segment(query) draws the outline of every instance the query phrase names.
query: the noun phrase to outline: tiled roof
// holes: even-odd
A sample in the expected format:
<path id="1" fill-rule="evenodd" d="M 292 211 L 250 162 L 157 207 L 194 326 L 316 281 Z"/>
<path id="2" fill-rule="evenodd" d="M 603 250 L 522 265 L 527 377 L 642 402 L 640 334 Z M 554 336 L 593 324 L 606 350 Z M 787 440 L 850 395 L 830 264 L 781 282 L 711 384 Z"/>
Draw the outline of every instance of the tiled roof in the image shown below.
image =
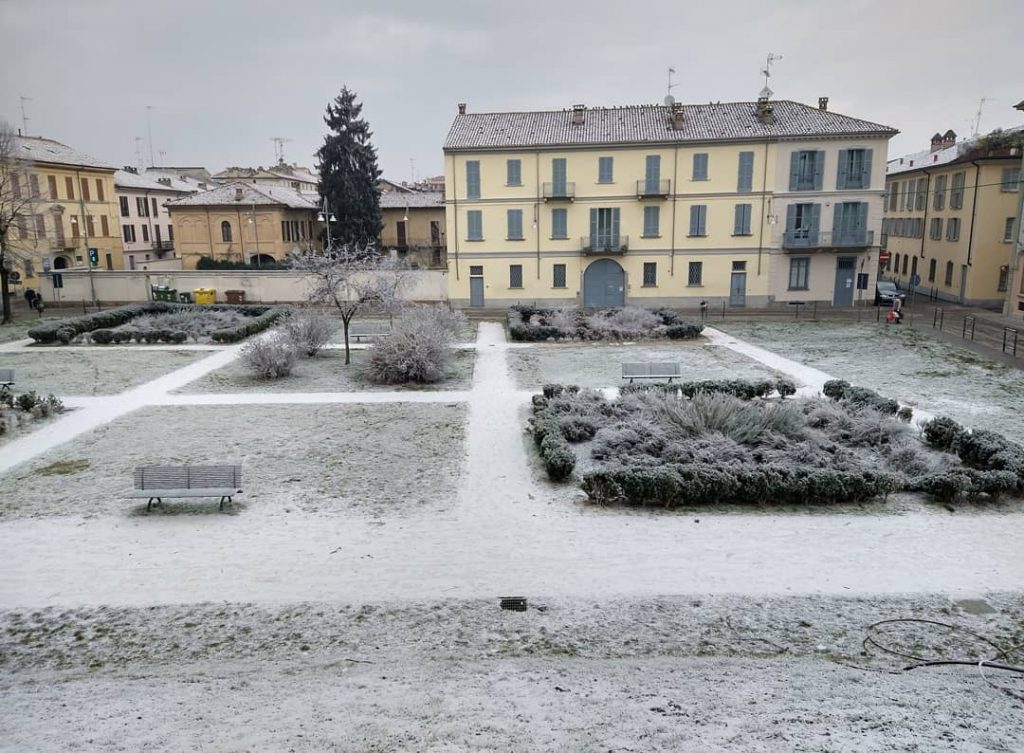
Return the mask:
<path id="1" fill-rule="evenodd" d="M 440 192 L 417 191 L 409 192 L 390 191 L 381 193 L 380 204 L 381 209 L 428 208 L 439 208 L 444 206 L 444 194 Z"/>
<path id="2" fill-rule="evenodd" d="M 887 175 L 893 175 L 954 162 L 971 150 L 981 137 L 979 136 L 964 140 L 946 148 L 934 151 L 926 150 L 913 153 L 889 160 L 887 164 Z M 1024 130 L 1024 126 L 1005 129 L 1006 134 Z"/>
<path id="3" fill-rule="evenodd" d="M 791 101 L 773 101 L 775 123 L 770 125 L 761 122 L 756 115 L 757 102 L 746 102 L 682 105 L 683 127 L 677 130 L 670 128 L 670 109 L 660 104 L 618 108 L 587 108 L 581 125 L 573 125 L 573 110 L 535 112 L 471 113 L 456 116 L 444 145 L 445 150 L 456 150 L 569 146 L 580 145 L 666 143 L 725 140 L 754 140 L 769 137 L 805 137 L 843 135 L 878 135 L 890 137 L 899 132 L 890 127 Z"/>
<path id="4" fill-rule="evenodd" d="M 20 158 L 34 162 L 88 167 L 113 170 L 116 168 L 62 143 L 47 138 L 37 137 L 15 136 L 15 140 Z"/>
<path id="5" fill-rule="evenodd" d="M 170 181 L 170 185 L 161 182 L 155 177 L 151 175 L 141 175 L 125 170 L 117 170 L 114 175 L 115 188 L 135 189 L 151 191 L 160 191 L 182 193 L 192 193 L 198 190 L 194 185 L 176 178 L 166 177 Z"/>
<path id="6" fill-rule="evenodd" d="M 265 206 L 284 206 L 297 209 L 318 209 L 317 199 L 299 193 L 288 188 L 259 186 L 242 181 L 238 181 L 167 202 L 168 207 L 199 206 L 250 206 L 254 205 Z"/>

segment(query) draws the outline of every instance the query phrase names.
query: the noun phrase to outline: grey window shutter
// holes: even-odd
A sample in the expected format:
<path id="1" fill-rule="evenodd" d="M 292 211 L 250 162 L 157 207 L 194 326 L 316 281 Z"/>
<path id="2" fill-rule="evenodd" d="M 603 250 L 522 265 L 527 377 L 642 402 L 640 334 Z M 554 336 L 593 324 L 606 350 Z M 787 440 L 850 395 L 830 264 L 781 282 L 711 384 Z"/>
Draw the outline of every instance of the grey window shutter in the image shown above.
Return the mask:
<path id="1" fill-rule="evenodd" d="M 753 172 L 754 152 L 750 151 L 739 152 L 739 164 L 737 190 L 740 192 L 748 192 L 752 191 L 753 179 Z"/>
<path id="2" fill-rule="evenodd" d="M 700 235 L 706 235 L 706 219 L 707 209 L 706 205 L 701 205 L 699 208 L 699 217 Z"/>
<path id="3" fill-rule="evenodd" d="M 567 236 L 567 210 L 563 208 L 556 208 L 552 210 L 552 237 L 557 238 L 561 238 Z"/>
<path id="4" fill-rule="evenodd" d="M 814 161 L 814 190 L 821 190 L 823 185 L 823 176 L 825 157 L 825 151 L 819 150 L 814 152 L 815 156 Z"/>
<path id="5" fill-rule="evenodd" d="M 480 198 L 480 163 L 477 161 L 467 161 L 466 166 L 467 194 L 467 198 Z"/>
<path id="6" fill-rule="evenodd" d="M 690 206 L 690 222 L 689 235 L 694 236 L 699 235 L 699 211 L 700 207 L 697 205 Z"/>
<path id="7" fill-rule="evenodd" d="M 620 208 L 612 208 L 612 234 L 613 242 L 617 244 L 619 242 L 620 224 Z"/>
<path id="8" fill-rule="evenodd" d="M 798 190 L 800 169 L 800 151 L 795 151 L 791 153 L 790 179 L 789 186 L 789 191 L 794 191 Z"/>
<path id="9" fill-rule="evenodd" d="M 659 233 L 659 217 L 660 211 L 659 207 L 653 206 L 644 207 L 644 236 L 657 236 Z"/>
<path id="10" fill-rule="evenodd" d="M 741 235 L 743 231 L 743 211 L 745 205 L 737 204 L 734 211 L 734 228 L 733 235 Z"/>
<path id="11" fill-rule="evenodd" d="M 838 163 L 836 188 L 839 190 L 847 189 L 849 177 L 848 173 L 849 165 L 849 156 L 850 150 L 842 149 L 838 153 Z"/>
<path id="12" fill-rule="evenodd" d="M 708 172 L 708 153 L 697 153 L 693 155 L 692 180 L 707 180 Z"/>
<path id="13" fill-rule="evenodd" d="M 646 155 L 645 168 L 646 181 L 649 185 L 653 182 L 655 186 L 660 180 L 660 155 Z"/>
<path id="14" fill-rule="evenodd" d="M 809 237 L 812 243 L 817 243 L 820 229 L 820 204 L 810 204 L 810 229 Z"/>
<path id="15" fill-rule="evenodd" d="M 507 161 L 507 181 L 508 185 L 517 185 L 521 184 L 521 161 L 517 159 L 511 159 Z"/>
<path id="16" fill-rule="evenodd" d="M 592 208 L 590 210 L 590 232 L 591 244 L 596 243 L 599 232 L 598 227 L 598 209 Z"/>
<path id="17" fill-rule="evenodd" d="M 613 157 L 599 157 L 599 174 L 598 181 L 602 183 L 609 183 L 613 181 Z"/>
<path id="18" fill-rule="evenodd" d="M 863 151 L 862 180 L 861 187 L 868 190 L 871 186 L 872 165 L 873 149 L 865 149 Z"/>
<path id="19" fill-rule="evenodd" d="M 796 224 L 797 204 L 789 204 L 787 208 L 786 231 L 791 231 L 796 229 Z"/>
<path id="20" fill-rule="evenodd" d="M 838 202 L 833 205 L 834 208 L 832 234 L 837 238 L 843 235 L 846 229 L 847 213 L 848 203 Z"/>
<path id="21" fill-rule="evenodd" d="M 552 180 L 556 195 L 564 194 L 566 186 L 566 162 L 565 158 L 554 158 L 552 161 Z"/>

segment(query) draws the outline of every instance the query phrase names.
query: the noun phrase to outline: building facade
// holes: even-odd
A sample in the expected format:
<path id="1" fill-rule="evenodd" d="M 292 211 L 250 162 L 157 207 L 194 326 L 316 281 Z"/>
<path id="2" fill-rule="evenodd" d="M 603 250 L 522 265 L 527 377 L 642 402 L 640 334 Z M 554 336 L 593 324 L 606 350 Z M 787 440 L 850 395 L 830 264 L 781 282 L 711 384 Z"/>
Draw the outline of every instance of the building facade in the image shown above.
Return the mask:
<path id="1" fill-rule="evenodd" d="M 175 249 L 185 269 L 195 269 L 201 257 L 206 257 L 218 261 L 242 263 L 254 266 L 284 260 L 289 254 L 320 245 L 321 224 L 317 220 L 318 205 L 314 197 L 306 196 L 287 188 L 256 186 L 241 181 L 166 202 L 175 233 Z"/>
<path id="2" fill-rule="evenodd" d="M 390 190 L 381 192 L 380 201 L 382 228 L 380 242 L 382 249 L 394 252 L 395 256 L 406 261 L 415 268 L 437 269 L 447 267 L 444 194 L 440 192 Z"/>
<path id="3" fill-rule="evenodd" d="M 16 136 L 14 141 L 17 157 L 26 163 L 27 185 L 12 186 L 15 194 L 31 197 L 31 214 L 22 218 L 12 234 L 21 269 L 16 269 L 22 286 L 43 290 L 42 274 L 54 270 L 90 267 L 90 256 L 94 261 L 91 268 L 105 270 L 124 269 L 123 251 L 118 230 L 114 177 L 116 169 L 51 138 Z"/>
<path id="4" fill-rule="evenodd" d="M 275 188 L 287 188 L 301 194 L 313 196 L 318 194 L 319 178 L 307 168 L 303 166 L 282 163 L 268 168 L 252 168 L 230 167 L 213 176 L 213 180 L 219 183 L 228 183 L 240 181 L 251 183 L 256 186 Z"/>
<path id="5" fill-rule="evenodd" d="M 884 228 L 890 258 L 882 274 L 909 288 L 917 281 L 916 293 L 969 305 L 1002 306 L 1007 295 L 1010 266 L 1015 260 L 1013 254 L 1021 162 L 1019 150 L 986 148 L 984 138 L 957 142 L 953 130 L 933 136 L 931 149 L 895 159 L 888 163 Z"/>
<path id="6" fill-rule="evenodd" d="M 189 195 L 197 191 L 189 184 L 171 177 L 153 177 L 138 174 L 133 168 L 116 171 L 114 179 L 118 208 L 118 218 L 124 251 L 125 269 L 132 270 L 144 267 L 147 262 L 176 258 L 174 227 L 165 202 Z"/>
<path id="7" fill-rule="evenodd" d="M 646 305 L 698 306 L 702 302 L 740 306 L 763 306 L 813 300 L 843 306 L 855 304 L 858 273 L 873 287 L 881 225 L 887 143 L 896 130 L 828 111 L 825 97 L 816 108 L 789 101 L 589 109 L 581 105 L 565 111 L 469 114 L 461 104 L 445 144 L 445 192 L 450 298 L 456 306 L 503 307 L 518 302 L 595 307 Z"/>

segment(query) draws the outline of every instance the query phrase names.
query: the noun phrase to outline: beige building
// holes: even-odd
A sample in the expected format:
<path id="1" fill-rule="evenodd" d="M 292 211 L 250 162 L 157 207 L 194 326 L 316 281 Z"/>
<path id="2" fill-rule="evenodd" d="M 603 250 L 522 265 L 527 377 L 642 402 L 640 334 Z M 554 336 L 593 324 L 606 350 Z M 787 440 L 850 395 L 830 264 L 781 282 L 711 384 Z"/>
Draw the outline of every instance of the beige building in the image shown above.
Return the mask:
<path id="1" fill-rule="evenodd" d="M 908 288 L 918 275 L 917 293 L 970 305 L 1001 306 L 1006 297 L 1013 252 L 1021 162 L 1019 150 L 986 148 L 984 138 L 957 142 L 954 131 L 933 135 L 931 149 L 891 160 L 887 169 L 886 214 L 883 228 L 890 258 L 883 273 Z"/>
<path id="2" fill-rule="evenodd" d="M 861 296 L 856 282 L 871 290 L 877 267 L 888 140 L 897 132 L 893 128 L 831 112 L 824 97 L 817 107 L 784 101 L 606 108 L 575 106 L 570 110 L 543 112 L 469 113 L 461 104 L 445 144 L 445 185 L 450 297 L 455 305 L 504 307 L 516 302 L 604 307 L 628 304 L 698 306 L 702 301 L 733 306 L 771 306 L 796 301 L 818 301 L 837 306 L 852 306 Z"/>
<path id="3" fill-rule="evenodd" d="M 383 226 L 380 241 L 382 249 L 395 252 L 396 257 L 406 260 L 412 267 L 430 269 L 447 267 L 444 194 L 440 192 L 389 190 L 381 192 L 380 205 Z"/>
<path id="4" fill-rule="evenodd" d="M 174 227 L 176 251 L 185 269 L 195 269 L 200 259 L 206 257 L 216 261 L 242 263 L 254 266 L 284 260 L 290 253 L 320 246 L 320 223 L 316 220 L 318 209 L 316 199 L 285 188 L 256 186 L 246 182 L 236 182 L 167 202 L 167 207 Z"/>
<path id="5" fill-rule="evenodd" d="M 141 268 L 150 262 L 176 258 L 174 228 L 166 202 L 198 192 L 191 183 L 169 177 L 152 177 L 148 175 L 139 175 L 133 167 L 116 171 L 114 179 L 118 206 L 118 214 L 126 267 L 130 270 Z"/>
<path id="6" fill-rule="evenodd" d="M 32 197 L 31 216 L 22 217 L 13 232 L 12 241 L 17 250 L 21 269 L 15 269 L 23 285 L 48 294 L 49 287 L 40 277 L 41 273 L 72 268 L 89 269 L 91 255 L 94 260 L 92 268 L 105 270 L 124 269 L 123 251 L 118 230 L 114 178 L 115 168 L 55 140 L 38 137 L 15 136 L 16 155 L 30 164 L 26 172 L 28 184 L 12 186 L 14 194 Z"/>
<path id="7" fill-rule="evenodd" d="M 318 192 L 319 178 L 306 167 L 284 163 L 267 168 L 260 167 L 254 168 L 230 167 L 212 176 L 213 180 L 222 184 L 240 181 L 247 182 L 260 187 L 287 188 L 304 195 L 316 196 Z"/>

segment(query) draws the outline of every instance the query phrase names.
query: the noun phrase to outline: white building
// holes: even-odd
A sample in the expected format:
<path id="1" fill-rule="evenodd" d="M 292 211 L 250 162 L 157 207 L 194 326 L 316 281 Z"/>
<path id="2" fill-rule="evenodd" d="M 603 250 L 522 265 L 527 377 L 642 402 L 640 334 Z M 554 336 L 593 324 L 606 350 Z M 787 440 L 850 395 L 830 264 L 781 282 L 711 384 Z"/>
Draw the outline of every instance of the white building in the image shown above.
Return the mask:
<path id="1" fill-rule="evenodd" d="M 131 167 L 115 172 L 114 180 L 121 234 L 124 249 L 125 267 L 130 270 L 144 266 L 146 262 L 176 258 L 174 230 L 170 215 L 165 205 L 167 201 L 197 192 L 194 185 L 176 178 L 140 175 Z"/>

